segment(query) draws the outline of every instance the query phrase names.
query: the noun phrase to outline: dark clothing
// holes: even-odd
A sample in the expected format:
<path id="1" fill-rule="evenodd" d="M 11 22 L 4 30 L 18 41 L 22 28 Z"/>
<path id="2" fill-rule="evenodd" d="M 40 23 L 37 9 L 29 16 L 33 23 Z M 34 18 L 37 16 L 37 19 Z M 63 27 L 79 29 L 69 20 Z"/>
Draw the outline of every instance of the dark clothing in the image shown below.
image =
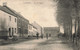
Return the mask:
<path id="1" fill-rule="evenodd" d="M 37 40 L 39 37 L 39 33 L 36 34 Z"/>
<path id="2" fill-rule="evenodd" d="M 48 39 L 48 34 L 46 34 L 46 38 Z"/>
<path id="3" fill-rule="evenodd" d="M 43 34 L 41 34 L 41 38 L 43 39 Z"/>
<path id="4" fill-rule="evenodd" d="M 51 37 L 51 34 L 49 34 L 49 37 Z"/>

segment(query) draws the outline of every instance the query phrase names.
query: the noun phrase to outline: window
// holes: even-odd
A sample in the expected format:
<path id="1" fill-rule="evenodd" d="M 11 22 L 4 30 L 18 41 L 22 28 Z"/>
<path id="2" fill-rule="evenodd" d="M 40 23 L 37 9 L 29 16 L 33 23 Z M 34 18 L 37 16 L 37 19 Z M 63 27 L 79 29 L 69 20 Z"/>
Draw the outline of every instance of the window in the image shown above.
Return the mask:
<path id="1" fill-rule="evenodd" d="M 16 23 L 16 19 L 15 17 L 15 21 Z"/>
<path id="2" fill-rule="evenodd" d="M 9 20 L 11 21 L 11 16 L 9 16 Z"/>

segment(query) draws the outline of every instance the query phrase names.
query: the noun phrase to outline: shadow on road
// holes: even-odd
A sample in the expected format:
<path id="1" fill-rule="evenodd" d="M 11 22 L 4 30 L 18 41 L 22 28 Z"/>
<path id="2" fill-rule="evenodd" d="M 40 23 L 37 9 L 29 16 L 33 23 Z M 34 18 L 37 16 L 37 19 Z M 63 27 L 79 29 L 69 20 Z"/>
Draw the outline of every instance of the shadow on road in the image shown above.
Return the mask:
<path id="1" fill-rule="evenodd" d="M 37 38 L 21 38 L 21 39 L 14 41 L 10 40 L 6 40 L 0 43 L 1 46 L 4 45 L 16 44 L 26 41 L 28 41 L 36 39 Z"/>
<path id="2" fill-rule="evenodd" d="M 63 41 L 59 38 L 57 37 L 53 37 L 50 39 L 46 40 L 46 41 L 39 44 L 40 45 L 45 45 L 56 44 L 67 44 L 69 42 Z"/>

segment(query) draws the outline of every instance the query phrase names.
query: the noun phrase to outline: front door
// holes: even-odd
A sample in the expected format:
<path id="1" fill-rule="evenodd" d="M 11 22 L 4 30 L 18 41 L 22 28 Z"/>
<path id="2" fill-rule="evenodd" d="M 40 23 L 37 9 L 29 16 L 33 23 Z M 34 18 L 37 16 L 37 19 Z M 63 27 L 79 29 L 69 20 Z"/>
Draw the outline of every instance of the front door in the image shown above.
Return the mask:
<path id="1" fill-rule="evenodd" d="M 9 36 L 11 36 L 11 28 L 9 28 Z"/>
<path id="2" fill-rule="evenodd" d="M 14 29 L 12 27 L 12 36 L 14 36 Z"/>

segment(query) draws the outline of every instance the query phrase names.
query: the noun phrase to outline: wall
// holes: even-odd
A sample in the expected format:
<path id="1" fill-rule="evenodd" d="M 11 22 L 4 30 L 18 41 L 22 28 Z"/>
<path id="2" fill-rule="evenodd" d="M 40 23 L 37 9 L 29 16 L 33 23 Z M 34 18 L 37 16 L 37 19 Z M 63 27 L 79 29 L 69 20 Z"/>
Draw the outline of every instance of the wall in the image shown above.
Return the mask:
<path id="1" fill-rule="evenodd" d="M 42 30 L 41 29 L 42 27 L 38 24 L 35 22 L 31 24 L 35 27 L 36 27 L 38 34 L 39 32 L 39 36 L 40 36 L 42 32 L 41 33 Z"/>
<path id="2" fill-rule="evenodd" d="M 17 22 L 18 29 L 18 33 L 20 37 L 27 37 L 28 35 L 28 27 L 29 21 L 21 16 L 17 16 L 18 20 L 17 18 L 18 24 Z"/>
<path id="3" fill-rule="evenodd" d="M 59 28 L 57 27 L 44 27 L 44 35 L 46 36 L 47 33 L 48 35 L 51 34 L 51 36 L 57 36 L 59 33 Z"/>
<path id="4" fill-rule="evenodd" d="M 29 34 L 28 35 L 32 36 L 36 36 L 37 31 L 36 28 L 33 27 L 33 25 L 29 24 L 28 30 L 29 28 Z"/>
<path id="5" fill-rule="evenodd" d="M 3 31 L 5 30 L 9 32 L 9 28 L 13 28 L 14 29 L 13 32 L 14 32 L 14 35 L 17 35 L 17 22 L 15 22 L 15 18 L 16 18 L 17 21 L 17 18 L 7 13 L 4 12 L 0 10 L 0 32 L 2 29 Z M 8 35 L 9 36 L 9 33 L 3 34 L 3 35 Z M 4 28 L 2 28 L 1 23 L 3 25 Z M 9 16 L 11 16 L 11 22 Z M 16 33 L 14 28 L 16 28 Z M 11 33 L 12 33 L 12 30 L 11 30 Z M 1 34 L 1 33 L 0 34 Z M 1 36 L 2 36 L 2 35 Z"/>

